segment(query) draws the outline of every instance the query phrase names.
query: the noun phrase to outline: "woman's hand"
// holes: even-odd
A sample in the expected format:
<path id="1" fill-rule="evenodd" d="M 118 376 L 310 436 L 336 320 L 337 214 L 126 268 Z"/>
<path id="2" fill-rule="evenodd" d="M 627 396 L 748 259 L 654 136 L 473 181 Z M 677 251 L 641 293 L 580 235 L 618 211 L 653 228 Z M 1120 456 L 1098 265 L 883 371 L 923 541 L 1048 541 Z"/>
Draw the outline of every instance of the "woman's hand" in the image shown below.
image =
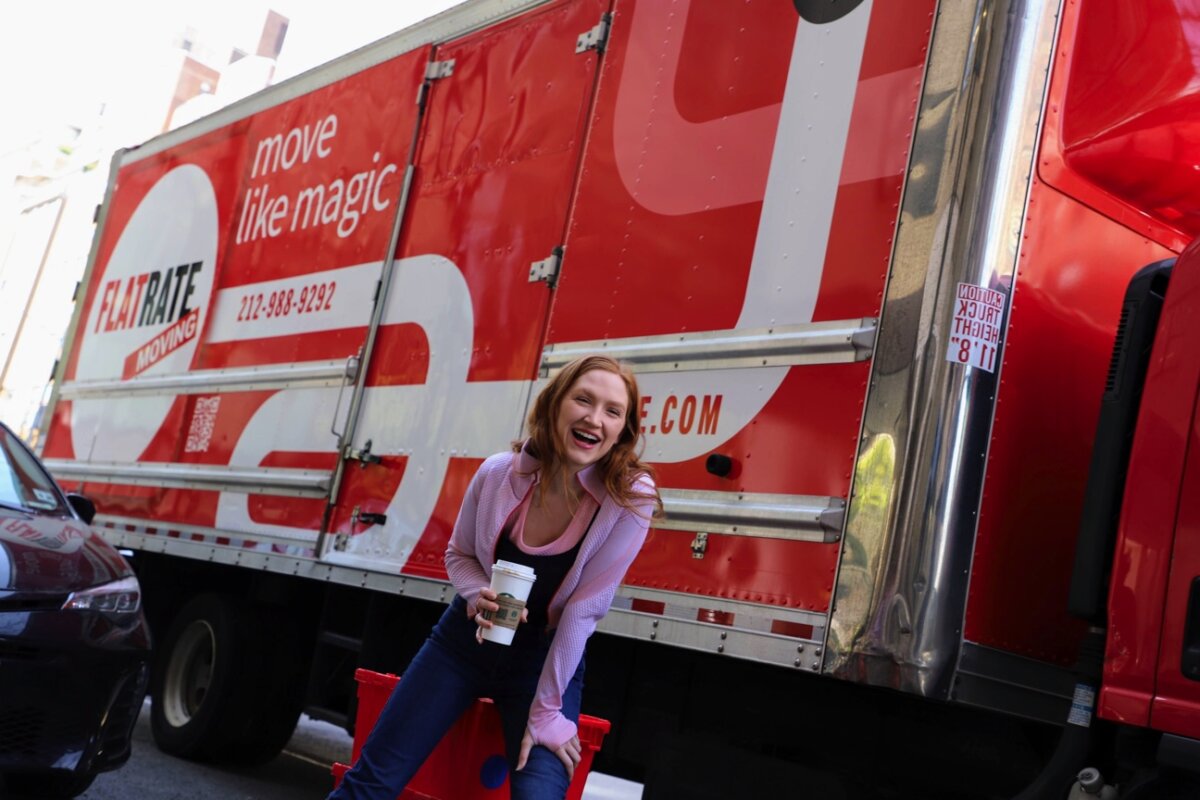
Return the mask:
<path id="1" fill-rule="evenodd" d="M 569 780 L 573 779 L 574 772 L 581 759 L 581 745 L 577 734 L 553 752 L 562 762 L 567 771 Z M 526 764 L 528 757 L 533 745 L 533 737 L 527 726 L 523 736 L 516 770 L 522 770 Z"/>
<path id="2" fill-rule="evenodd" d="M 489 587 L 483 587 L 475 601 L 473 620 L 477 623 L 476 642 L 483 643 L 483 629 L 494 627 L 492 621 L 484 617 L 484 612 L 494 613 L 501 607 L 497 601 L 497 593 Z M 528 609 L 522 609 L 521 622 L 527 621 Z M 471 610 L 469 606 L 468 611 L 469 616 Z"/>
<path id="3" fill-rule="evenodd" d="M 492 624 L 490 620 L 484 619 L 483 612 L 493 613 L 499 609 L 499 605 L 496 601 L 497 593 L 489 587 L 482 587 L 474 603 L 474 612 L 473 617 L 474 621 L 482 627 L 491 628 Z M 468 613 L 470 616 L 470 608 Z"/>

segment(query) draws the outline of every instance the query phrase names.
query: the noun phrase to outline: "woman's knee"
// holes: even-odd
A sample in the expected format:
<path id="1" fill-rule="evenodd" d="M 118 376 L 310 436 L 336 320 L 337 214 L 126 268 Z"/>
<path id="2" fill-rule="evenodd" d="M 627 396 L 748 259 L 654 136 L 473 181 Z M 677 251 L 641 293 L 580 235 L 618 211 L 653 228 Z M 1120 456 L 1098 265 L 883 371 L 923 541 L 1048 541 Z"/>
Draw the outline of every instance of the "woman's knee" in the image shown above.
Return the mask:
<path id="1" fill-rule="evenodd" d="M 524 770 L 512 772 L 510 776 L 511 800 L 563 800 L 570 784 L 566 768 L 560 759 L 551 751 L 540 745 L 532 748 Z"/>

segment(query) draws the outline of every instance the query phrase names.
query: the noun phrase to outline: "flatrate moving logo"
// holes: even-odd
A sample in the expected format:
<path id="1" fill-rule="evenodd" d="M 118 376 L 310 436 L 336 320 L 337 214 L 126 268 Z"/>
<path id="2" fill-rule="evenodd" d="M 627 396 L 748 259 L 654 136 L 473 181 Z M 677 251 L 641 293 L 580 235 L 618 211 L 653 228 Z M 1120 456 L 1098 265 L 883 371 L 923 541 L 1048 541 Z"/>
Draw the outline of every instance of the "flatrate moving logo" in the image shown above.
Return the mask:
<path id="1" fill-rule="evenodd" d="M 107 281 L 101 291 L 100 307 L 93 332 L 98 334 L 144 327 L 155 328 L 164 324 L 169 326 L 132 351 L 124 360 L 121 377 L 126 380 L 143 372 L 195 338 L 198 332 L 200 309 L 192 306 L 198 276 L 203 270 L 203 260 L 173 266 Z"/>

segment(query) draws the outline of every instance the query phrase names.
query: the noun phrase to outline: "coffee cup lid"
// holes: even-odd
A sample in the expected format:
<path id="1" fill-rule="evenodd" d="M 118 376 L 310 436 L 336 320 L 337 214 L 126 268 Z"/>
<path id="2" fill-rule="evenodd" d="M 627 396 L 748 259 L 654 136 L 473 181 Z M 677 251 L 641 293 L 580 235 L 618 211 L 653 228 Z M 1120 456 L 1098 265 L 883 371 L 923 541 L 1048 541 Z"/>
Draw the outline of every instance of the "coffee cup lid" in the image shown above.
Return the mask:
<path id="1" fill-rule="evenodd" d="M 536 578 L 536 573 L 530 566 L 498 559 L 493 568 L 512 573 L 522 577 L 526 577 L 532 580 Z"/>

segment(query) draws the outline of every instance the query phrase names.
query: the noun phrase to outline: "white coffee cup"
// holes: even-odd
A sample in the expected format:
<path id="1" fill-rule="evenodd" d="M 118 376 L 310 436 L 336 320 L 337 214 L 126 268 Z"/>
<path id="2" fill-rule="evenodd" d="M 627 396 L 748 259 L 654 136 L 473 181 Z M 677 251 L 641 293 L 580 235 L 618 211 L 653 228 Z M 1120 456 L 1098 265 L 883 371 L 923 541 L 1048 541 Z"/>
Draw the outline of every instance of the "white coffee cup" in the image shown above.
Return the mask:
<path id="1" fill-rule="evenodd" d="M 536 572 L 531 568 L 521 564 L 501 560 L 492 565 L 491 588 L 497 595 L 496 602 L 501 606 L 497 612 L 482 612 L 483 617 L 492 621 L 492 627 L 482 629 L 482 639 L 505 645 L 511 644 L 533 584 L 536 579 Z"/>

